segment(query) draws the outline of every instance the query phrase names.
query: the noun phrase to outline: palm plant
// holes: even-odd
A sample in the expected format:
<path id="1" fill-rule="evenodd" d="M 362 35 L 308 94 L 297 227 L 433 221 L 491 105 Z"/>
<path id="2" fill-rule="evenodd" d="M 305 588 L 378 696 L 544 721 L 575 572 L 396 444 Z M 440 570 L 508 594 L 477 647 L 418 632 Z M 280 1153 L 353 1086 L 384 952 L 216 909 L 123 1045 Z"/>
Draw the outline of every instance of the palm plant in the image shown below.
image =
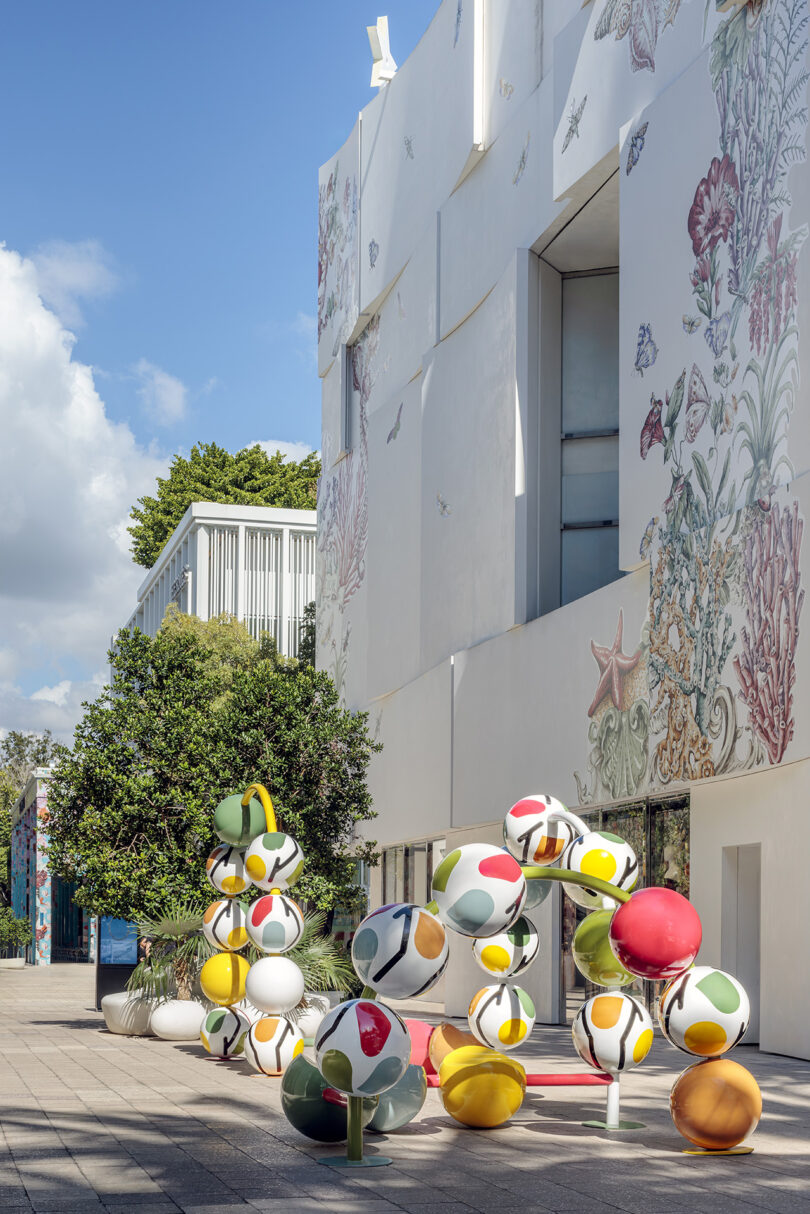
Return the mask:
<path id="1" fill-rule="evenodd" d="M 143 917 L 137 924 L 139 938 L 146 941 L 145 955 L 137 964 L 127 984 L 127 990 L 140 990 L 149 998 L 164 999 L 170 997 L 174 987 L 179 1000 L 192 1000 L 195 984 L 204 963 L 215 951 L 202 934 L 203 907 L 194 900 L 166 900 L 160 913 L 152 917 Z"/>

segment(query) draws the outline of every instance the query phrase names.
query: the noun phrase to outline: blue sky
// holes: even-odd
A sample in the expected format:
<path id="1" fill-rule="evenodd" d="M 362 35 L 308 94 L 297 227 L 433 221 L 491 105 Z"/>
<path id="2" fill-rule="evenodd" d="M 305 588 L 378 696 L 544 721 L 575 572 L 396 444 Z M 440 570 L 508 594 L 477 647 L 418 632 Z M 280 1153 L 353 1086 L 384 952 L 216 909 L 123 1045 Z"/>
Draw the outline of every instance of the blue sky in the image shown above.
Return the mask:
<path id="1" fill-rule="evenodd" d="M 3 185 L 0 195 L 0 327 L 0 419 L 5 437 L 0 472 L 13 508 L 0 524 L 0 729 L 50 727 L 66 736 L 78 715 L 80 698 L 93 695 L 103 677 L 108 637 L 127 619 L 143 572 L 128 563 L 125 515 L 136 498 L 151 489 L 173 453 L 210 439 L 234 450 L 252 441 L 298 443 L 317 449 L 320 441 L 320 387 L 315 368 L 317 169 L 344 142 L 359 109 L 371 99 L 371 58 L 365 27 L 387 11 L 394 57 L 403 63 L 434 15 L 438 0 L 393 0 L 380 7 L 350 0 L 170 0 L 18 2 L 4 5 L 0 55 Z"/>

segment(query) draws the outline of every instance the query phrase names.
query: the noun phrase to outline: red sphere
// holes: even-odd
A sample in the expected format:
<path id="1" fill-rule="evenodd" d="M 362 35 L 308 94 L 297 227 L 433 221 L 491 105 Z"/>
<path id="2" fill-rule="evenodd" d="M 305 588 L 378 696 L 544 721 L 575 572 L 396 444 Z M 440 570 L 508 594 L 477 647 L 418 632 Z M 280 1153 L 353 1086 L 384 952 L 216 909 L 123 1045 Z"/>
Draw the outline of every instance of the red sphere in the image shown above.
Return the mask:
<path id="1" fill-rule="evenodd" d="M 690 967 L 698 953 L 702 938 L 702 929 L 699 916 L 689 901 L 676 891 L 661 887 L 650 887 L 633 892 L 630 901 L 619 906 L 612 918 L 609 930 L 610 946 L 622 966 L 632 974 L 652 980 L 673 978 Z"/>

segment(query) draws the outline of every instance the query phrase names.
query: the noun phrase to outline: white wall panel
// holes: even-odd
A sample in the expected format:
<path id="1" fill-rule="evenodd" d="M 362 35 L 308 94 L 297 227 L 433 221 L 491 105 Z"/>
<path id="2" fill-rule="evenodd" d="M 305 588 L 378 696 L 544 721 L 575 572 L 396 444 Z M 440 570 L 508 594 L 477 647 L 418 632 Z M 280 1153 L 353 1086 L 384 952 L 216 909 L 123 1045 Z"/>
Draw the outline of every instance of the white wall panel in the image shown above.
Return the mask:
<path id="1" fill-rule="evenodd" d="M 414 679 L 419 673 L 420 590 L 421 586 L 420 535 L 421 383 L 419 377 L 371 415 L 369 422 L 369 550 L 375 555 L 367 570 L 369 617 L 374 623 L 368 634 L 368 699 L 374 699 Z"/>
<path id="2" fill-rule="evenodd" d="M 485 115 L 485 137 L 488 147 L 496 140 L 541 80 L 544 34 L 544 5 L 542 0 L 512 0 L 508 3 L 488 0 L 484 11 Z"/>
<path id="3" fill-rule="evenodd" d="M 358 123 L 338 153 L 319 170 L 318 346 L 318 372 L 323 375 L 338 352 L 340 344 L 348 339 L 357 321 L 359 292 L 359 158 L 360 136 Z"/>
<path id="4" fill-rule="evenodd" d="M 366 826 L 366 833 L 384 847 L 402 840 L 434 837 L 450 826 L 451 768 L 451 665 L 447 660 L 391 695 L 370 705 L 370 729 L 384 745 L 383 753 L 373 756 L 369 772 L 369 786 L 375 808 L 380 816 Z"/>
<path id="5" fill-rule="evenodd" d="M 449 654 L 494 634 L 514 623 L 515 435 L 516 389 L 515 354 L 515 259 L 504 276 L 479 309 L 426 359 L 422 382 L 423 432 L 421 474 L 422 561 L 421 662 L 425 669 Z"/>

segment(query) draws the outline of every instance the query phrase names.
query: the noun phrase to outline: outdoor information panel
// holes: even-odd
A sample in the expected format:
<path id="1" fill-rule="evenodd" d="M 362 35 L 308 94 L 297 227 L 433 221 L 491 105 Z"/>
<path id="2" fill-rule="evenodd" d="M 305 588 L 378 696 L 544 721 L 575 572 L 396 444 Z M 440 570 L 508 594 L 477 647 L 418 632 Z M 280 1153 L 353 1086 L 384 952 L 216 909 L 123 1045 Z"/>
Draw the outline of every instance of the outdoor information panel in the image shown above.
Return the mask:
<path id="1" fill-rule="evenodd" d="M 99 919 L 96 973 L 96 1006 L 100 1007 L 102 997 L 107 994 L 124 990 L 127 982 L 137 962 L 138 943 L 136 923 L 107 916 L 103 916 Z"/>

